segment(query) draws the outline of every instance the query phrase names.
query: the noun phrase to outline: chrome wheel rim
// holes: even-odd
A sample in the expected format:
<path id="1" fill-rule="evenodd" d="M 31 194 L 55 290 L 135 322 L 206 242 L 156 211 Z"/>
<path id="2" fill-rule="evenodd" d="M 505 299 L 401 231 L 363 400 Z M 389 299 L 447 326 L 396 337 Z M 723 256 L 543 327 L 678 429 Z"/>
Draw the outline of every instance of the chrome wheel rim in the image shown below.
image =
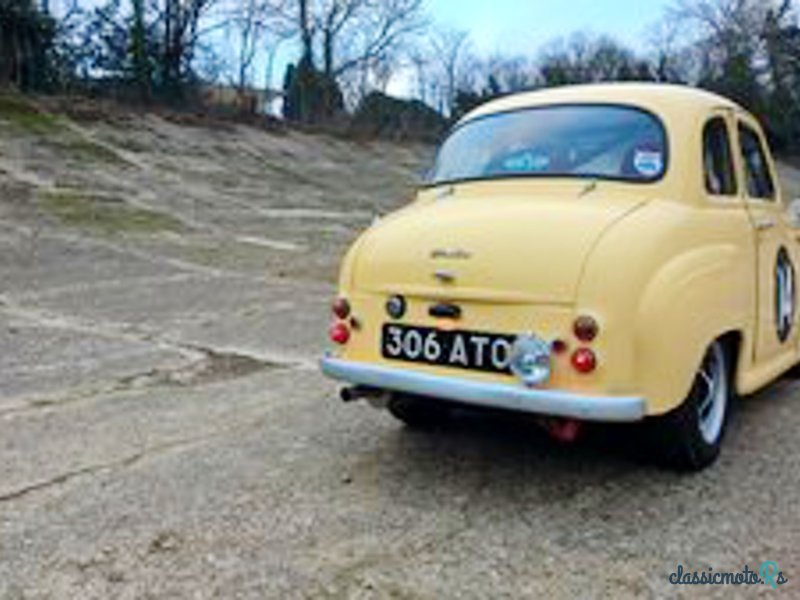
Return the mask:
<path id="1" fill-rule="evenodd" d="M 697 405 L 699 429 L 704 440 L 709 444 L 716 444 L 721 434 L 724 422 L 728 395 L 728 384 L 724 350 L 719 343 L 715 343 L 708 351 L 697 374 L 695 384 L 699 400 Z"/>

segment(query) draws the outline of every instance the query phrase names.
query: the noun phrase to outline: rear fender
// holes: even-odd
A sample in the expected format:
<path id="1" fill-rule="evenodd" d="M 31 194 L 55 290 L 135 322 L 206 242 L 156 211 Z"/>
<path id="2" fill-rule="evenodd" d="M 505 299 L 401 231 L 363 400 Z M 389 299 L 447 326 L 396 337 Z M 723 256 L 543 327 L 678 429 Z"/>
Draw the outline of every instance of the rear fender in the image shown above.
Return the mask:
<path id="1" fill-rule="evenodd" d="M 663 414 L 679 406 L 688 395 L 699 365 L 709 345 L 724 334 L 738 332 L 746 337 L 752 302 L 751 266 L 742 260 L 740 251 L 733 243 L 695 248 L 676 257 L 663 266 L 649 282 L 642 297 L 636 317 L 635 368 L 640 388 L 649 402 L 648 412 L 655 415 Z"/>

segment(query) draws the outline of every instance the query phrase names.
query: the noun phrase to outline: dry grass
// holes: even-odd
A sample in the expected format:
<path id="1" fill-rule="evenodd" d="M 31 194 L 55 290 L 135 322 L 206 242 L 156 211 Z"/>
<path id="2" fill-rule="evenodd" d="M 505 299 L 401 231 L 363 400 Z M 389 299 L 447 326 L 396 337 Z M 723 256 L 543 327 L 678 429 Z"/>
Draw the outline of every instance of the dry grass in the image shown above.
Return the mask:
<path id="1" fill-rule="evenodd" d="M 99 231 L 107 235 L 127 233 L 142 234 L 150 234 L 164 231 L 181 232 L 187 229 L 177 218 L 158 212 L 131 206 L 122 199 L 110 197 L 92 197 L 72 190 L 61 190 L 53 192 L 47 192 L 41 195 L 41 201 L 43 208 L 66 225 Z"/>

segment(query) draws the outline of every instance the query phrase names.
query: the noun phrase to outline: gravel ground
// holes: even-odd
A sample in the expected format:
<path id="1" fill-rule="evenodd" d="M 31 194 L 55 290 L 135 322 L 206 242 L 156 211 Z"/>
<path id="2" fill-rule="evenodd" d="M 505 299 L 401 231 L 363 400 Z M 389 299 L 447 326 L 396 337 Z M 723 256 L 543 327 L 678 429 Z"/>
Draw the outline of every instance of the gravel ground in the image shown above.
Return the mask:
<path id="1" fill-rule="evenodd" d="M 322 349 L 338 256 L 358 229 L 405 200 L 430 150 L 261 131 L 253 128 L 177 125 L 161 118 L 100 110 L 87 122 L 52 117 L 9 98 L 0 101 L 0 598 L 529 598 L 770 597 L 770 588 L 673 588 L 666 579 L 680 565 L 689 570 L 737 571 L 775 560 L 790 581 L 778 594 L 800 598 L 800 467 L 798 385 L 787 380 L 739 403 L 719 465 L 699 475 L 683 476 L 661 470 L 643 458 L 627 428 L 599 430 L 575 447 L 555 444 L 524 420 L 466 414 L 436 434 L 413 433 L 364 405 L 346 406 L 336 400 L 336 386 L 319 376 L 314 362 Z M 783 172 L 797 185 L 797 171 Z"/>

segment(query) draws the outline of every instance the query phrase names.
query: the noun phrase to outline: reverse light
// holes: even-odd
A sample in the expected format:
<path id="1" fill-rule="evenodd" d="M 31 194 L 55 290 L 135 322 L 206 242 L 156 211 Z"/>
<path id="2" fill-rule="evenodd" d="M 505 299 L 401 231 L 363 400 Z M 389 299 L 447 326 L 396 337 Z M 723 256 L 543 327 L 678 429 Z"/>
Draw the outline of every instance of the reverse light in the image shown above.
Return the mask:
<path id="1" fill-rule="evenodd" d="M 572 356 L 572 364 L 576 371 L 583 374 L 589 374 L 596 370 L 597 366 L 597 358 L 595 354 L 591 349 L 586 348 L 582 348 L 575 351 Z"/>
<path id="2" fill-rule="evenodd" d="M 341 345 L 347 344 L 351 337 L 350 329 L 343 323 L 335 323 L 330 330 L 330 338 L 332 342 Z"/>
<path id="3" fill-rule="evenodd" d="M 574 333 L 577 339 L 583 342 L 589 343 L 595 340 L 599 333 L 599 326 L 596 320 L 589 316 L 582 316 L 575 320 L 573 328 Z"/>
<path id="4" fill-rule="evenodd" d="M 347 319 L 351 313 L 351 307 L 348 301 L 343 298 L 338 298 L 332 305 L 332 311 L 335 316 L 340 319 L 343 320 Z"/>

